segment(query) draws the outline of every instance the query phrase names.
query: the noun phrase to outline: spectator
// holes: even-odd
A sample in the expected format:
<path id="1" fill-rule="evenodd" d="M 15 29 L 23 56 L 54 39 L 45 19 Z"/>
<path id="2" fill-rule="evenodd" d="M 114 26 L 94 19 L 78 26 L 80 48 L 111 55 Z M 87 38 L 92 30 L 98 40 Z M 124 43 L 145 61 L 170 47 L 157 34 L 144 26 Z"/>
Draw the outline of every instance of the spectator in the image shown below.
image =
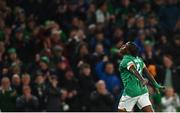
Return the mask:
<path id="1" fill-rule="evenodd" d="M 55 75 L 51 75 L 49 78 L 49 81 L 50 83 L 46 90 L 47 95 L 47 99 L 46 104 L 47 102 L 46 107 L 46 111 L 51 111 L 51 112 L 55 111 L 53 112 L 57 111 L 61 111 L 61 100 L 60 102 L 61 97 L 60 88 L 58 86 L 58 81 L 56 76 Z"/>
<path id="2" fill-rule="evenodd" d="M 154 35 L 157 35 L 160 30 L 160 26 L 158 24 L 158 20 L 155 14 L 153 13 L 149 15 L 147 19 L 146 32 L 149 38 L 150 36 L 152 38 L 156 36 Z"/>
<path id="3" fill-rule="evenodd" d="M 92 38 L 90 42 L 90 46 L 94 49 L 96 46 L 96 45 L 100 43 L 101 44 L 104 46 L 104 52 L 107 54 L 109 52 L 109 48 L 111 44 L 109 40 L 106 38 L 105 37 L 103 32 L 102 31 L 98 31 L 97 33 L 96 31 L 96 36 Z"/>
<path id="4" fill-rule="evenodd" d="M 38 72 L 36 77 L 35 82 L 32 87 L 34 87 L 32 89 L 32 93 L 38 98 L 39 102 L 39 109 L 40 111 L 44 111 L 46 106 L 46 101 L 45 103 L 46 95 L 46 88 L 45 79 L 42 74 L 41 72 Z"/>
<path id="5" fill-rule="evenodd" d="M 114 67 L 112 63 L 110 62 L 106 62 L 108 61 L 108 57 L 106 55 L 103 60 L 104 61 L 102 61 L 98 63 L 97 64 L 95 68 L 96 68 L 96 74 L 100 80 L 104 80 L 108 90 L 110 92 L 113 94 L 117 94 L 116 93 L 120 88 L 121 87 L 119 78 L 117 76 L 114 72 Z"/>
<path id="6" fill-rule="evenodd" d="M 99 23 L 104 23 L 110 19 L 110 15 L 108 11 L 107 10 L 107 3 L 103 1 L 99 3 L 99 6 L 96 12 L 96 22 Z"/>
<path id="7" fill-rule="evenodd" d="M 154 43 L 148 40 L 147 39 L 144 43 L 144 50 L 145 48 L 144 58 L 149 66 L 149 64 L 155 64 L 157 60 L 156 55 L 154 52 L 153 44 Z"/>
<path id="8" fill-rule="evenodd" d="M 58 81 L 60 81 L 64 79 L 66 71 L 70 68 L 66 59 L 62 57 L 58 59 L 56 69 L 55 71 L 58 76 Z M 61 85 L 61 83 L 58 84 Z"/>
<path id="9" fill-rule="evenodd" d="M 96 21 L 96 15 L 95 14 L 96 8 L 95 4 L 91 3 L 90 2 L 87 12 L 87 23 L 90 24 L 94 24 Z"/>
<path id="10" fill-rule="evenodd" d="M 175 35 L 174 39 L 173 44 L 170 50 L 173 57 L 174 58 L 174 62 L 176 66 L 179 66 L 180 62 L 180 53 L 177 51 L 180 47 L 180 35 Z"/>
<path id="11" fill-rule="evenodd" d="M 151 7 L 152 9 L 151 4 L 151 3 L 147 1 L 145 1 L 142 8 L 141 15 L 142 15 L 146 18 L 149 16 L 152 10 Z"/>
<path id="12" fill-rule="evenodd" d="M 90 110 L 93 111 L 98 111 L 100 112 L 107 111 L 105 112 L 109 111 L 113 111 L 114 98 L 113 98 L 112 94 L 107 91 L 105 83 L 103 80 L 101 80 L 96 83 L 96 88 L 97 90 L 91 93 L 90 100 L 91 100 L 90 103 L 91 101 L 91 106 Z"/>
<path id="13" fill-rule="evenodd" d="M 114 5 L 115 7 L 115 12 L 118 25 L 122 26 L 125 25 L 126 22 L 128 18 L 128 15 L 131 14 L 136 13 L 136 9 L 137 11 L 136 7 L 133 7 L 133 3 L 129 0 L 123 0 L 121 1 L 117 1 L 117 4 L 116 1 Z"/>
<path id="14" fill-rule="evenodd" d="M 9 78 L 5 77 L 3 77 L 1 81 L 0 94 L 0 110 L 3 112 L 9 112 L 16 111 L 15 101 L 16 99 L 17 94 L 15 90 L 12 89 L 10 85 L 10 81 Z"/>
<path id="15" fill-rule="evenodd" d="M 80 51 L 77 51 L 77 47 L 81 47 L 78 45 L 82 44 L 84 48 L 84 43 L 83 43 L 86 38 L 86 36 L 83 31 L 78 29 L 79 28 L 75 28 L 71 30 L 70 33 L 70 37 L 67 42 L 67 47 L 69 52 L 68 56 L 69 54 L 70 63 L 75 64 L 76 62 L 76 60 L 72 57 L 76 57 L 74 56 L 77 55 L 77 52 L 79 55 Z M 86 52 L 85 52 L 86 54 L 88 53 Z"/>
<path id="16" fill-rule="evenodd" d="M 21 62 L 20 61 L 18 58 L 16 51 L 16 49 L 14 48 L 10 48 L 9 50 L 8 48 L 9 60 L 8 62 L 10 66 L 14 64 L 20 65 Z"/>
<path id="17" fill-rule="evenodd" d="M 62 45 L 61 40 L 60 34 L 61 32 L 62 31 L 58 30 L 59 25 L 58 27 L 58 24 L 56 29 L 54 28 L 51 32 L 51 44 L 54 45 Z"/>
<path id="18" fill-rule="evenodd" d="M 82 111 L 89 111 L 90 107 L 90 102 L 89 104 L 90 98 L 90 93 L 95 90 L 95 87 L 93 77 L 91 71 L 90 65 L 88 64 L 82 64 L 80 68 L 82 69 L 80 69 L 79 82 L 79 87 L 80 85 L 79 91 L 79 95 L 81 98 L 80 97 L 81 107 Z"/>
<path id="19" fill-rule="evenodd" d="M 16 63 L 12 63 L 10 67 L 10 72 L 8 73 L 11 78 L 11 75 L 16 74 L 21 74 L 22 70 L 21 66 L 19 65 L 21 64 L 19 64 L 15 62 Z"/>
<path id="20" fill-rule="evenodd" d="M 180 16 L 179 12 L 179 8 L 178 8 L 176 3 L 175 0 L 167 0 L 166 4 L 165 6 L 160 8 L 158 12 L 158 16 L 160 20 L 160 24 L 164 29 L 165 31 L 172 32 L 172 30 L 175 26 L 176 22 Z"/>
<path id="21" fill-rule="evenodd" d="M 51 59 L 52 59 L 53 65 L 50 67 L 56 68 L 57 63 L 59 60 L 60 59 L 66 60 L 67 61 L 66 57 L 63 55 L 63 47 L 62 47 L 58 45 L 56 47 L 55 45 L 52 49 L 54 50 L 52 51 L 54 55 L 53 56 Z"/>
<path id="22" fill-rule="evenodd" d="M 136 18 L 136 28 L 139 32 L 139 30 L 144 30 L 145 26 L 145 18 L 143 16 L 139 15 L 137 15 Z M 143 32 L 141 33 L 140 34 L 140 35 L 144 33 Z M 141 39 L 142 39 L 142 38 L 141 37 Z"/>
<path id="23" fill-rule="evenodd" d="M 24 87 L 23 85 L 23 95 L 17 98 L 16 103 L 16 105 L 17 111 L 26 112 L 31 112 L 35 111 L 37 112 L 38 110 L 39 102 L 37 97 L 31 94 L 31 89 L 30 87 L 25 85 Z"/>
<path id="24" fill-rule="evenodd" d="M 144 43 L 146 36 L 145 32 L 142 30 L 141 29 L 138 33 L 138 36 L 135 40 L 135 42 L 140 49 L 141 50 L 139 50 L 141 55 L 143 55 L 145 51 L 144 48 Z"/>
<path id="25" fill-rule="evenodd" d="M 179 80 L 178 82 L 179 78 L 179 75 L 178 77 L 179 71 L 178 67 L 174 67 L 174 62 L 172 61 L 172 57 L 169 55 L 164 55 L 163 58 L 163 65 L 164 66 L 160 67 L 159 66 L 157 79 L 159 82 L 160 83 L 168 87 L 173 87 L 176 92 L 179 93 L 180 93 L 180 91 L 178 87 L 179 85 Z"/>
<path id="26" fill-rule="evenodd" d="M 16 90 L 18 96 L 20 96 L 22 93 L 21 80 L 19 75 L 18 74 L 14 74 L 12 77 L 11 82 L 12 89 Z"/>
<path id="27" fill-rule="evenodd" d="M 93 58 L 96 62 L 95 63 L 100 60 L 101 60 L 105 53 L 104 54 L 105 50 L 104 52 L 104 48 L 103 44 L 99 43 L 98 43 L 95 48 L 95 50 L 93 54 Z"/>
<path id="28" fill-rule="evenodd" d="M 95 62 L 92 64 L 95 64 L 100 61 L 101 61 L 105 54 L 104 51 L 105 53 L 103 44 L 100 43 L 96 45 L 95 50 L 95 51 L 92 56 Z"/>
<path id="29" fill-rule="evenodd" d="M 1 76 L 0 78 L 2 79 L 4 77 L 10 77 L 10 70 L 7 65 L 3 65 L 2 63 Z"/>
<path id="30" fill-rule="evenodd" d="M 46 78 L 49 74 L 50 73 L 49 66 L 50 61 L 48 57 L 46 56 L 42 56 L 40 59 L 39 66 L 40 70 L 43 74 Z"/>
<path id="31" fill-rule="evenodd" d="M 91 59 L 89 53 L 88 47 L 86 43 L 81 43 L 83 44 L 79 44 L 79 46 L 77 48 L 77 54 L 76 58 L 77 58 L 76 62 L 78 67 L 82 64 L 80 63 L 91 63 Z"/>
<path id="32" fill-rule="evenodd" d="M 25 37 L 23 33 L 24 29 L 24 27 L 23 29 L 20 25 L 20 27 L 15 28 L 15 35 L 12 40 L 12 47 L 15 47 L 12 49 L 16 49 L 16 51 L 12 52 L 17 54 L 20 56 L 18 56 L 24 63 L 26 60 L 26 55 L 27 49 L 26 51 Z M 21 18 L 22 19 L 23 19 L 23 17 Z M 24 53 L 26 54 L 21 54 Z M 24 16 L 24 14 L 22 15 Z M 23 21 L 25 20 L 23 20 L 21 20 Z"/>
<path id="33" fill-rule="evenodd" d="M 124 32 L 122 28 L 118 27 L 116 28 L 115 29 L 113 35 L 113 40 L 114 42 L 112 43 L 117 43 L 119 41 L 123 41 L 124 39 Z"/>
<path id="34" fill-rule="evenodd" d="M 29 85 L 27 86 L 31 85 L 31 79 L 29 74 L 27 73 L 26 73 L 22 75 L 22 86 L 26 86 Z"/>
<path id="35" fill-rule="evenodd" d="M 163 112 L 177 112 L 176 107 L 179 107 L 180 105 L 180 100 L 179 96 L 175 93 L 173 88 L 169 87 L 171 88 L 167 88 L 165 92 L 165 96 L 163 97 L 162 98 L 162 102 L 163 108 L 164 106 Z"/>
<path id="36" fill-rule="evenodd" d="M 178 21 L 176 23 L 175 30 L 174 28 L 174 33 L 178 35 L 180 31 L 180 19 L 178 19 Z"/>
<path id="37" fill-rule="evenodd" d="M 77 103 L 78 99 L 77 94 L 78 96 L 79 90 L 79 86 L 78 81 L 75 77 L 73 72 L 70 70 L 69 70 L 65 73 L 65 77 L 62 81 L 62 88 L 67 91 L 67 95 L 66 102 L 69 106 L 69 108 L 70 106 L 69 111 L 78 111 L 80 105 L 79 104 L 81 103 Z"/>
<path id="38" fill-rule="evenodd" d="M 172 50 L 170 42 L 168 42 L 167 36 L 163 34 L 159 36 L 159 38 L 160 36 L 159 41 L 155 46 L 157 50 L 156 51 L 158 56 L 162 56 L 161 57 L 165 54 L 170 54 L 171 52 L 169 51 L 172 51 L 171 48 Z"/>

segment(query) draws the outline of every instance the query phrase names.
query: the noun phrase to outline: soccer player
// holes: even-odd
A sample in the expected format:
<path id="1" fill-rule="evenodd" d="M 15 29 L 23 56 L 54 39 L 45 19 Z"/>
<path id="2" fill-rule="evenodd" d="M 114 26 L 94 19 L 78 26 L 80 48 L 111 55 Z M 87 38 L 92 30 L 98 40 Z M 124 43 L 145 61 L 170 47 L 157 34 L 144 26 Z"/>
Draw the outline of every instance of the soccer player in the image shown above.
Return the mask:
<path id="1" fill-rule="evenodd" d="M 159 90 L 162 89 L 164 89 L 164 86 L 159 85 L 151 75 L 146 67 L 145 63 L 143 61 L 138 55 L 138 47 L 132 42 L 128 42 L 122 46 L 120 50 L 120 53 L 123 54 L 123 58 L 120 64 L 120 69 L 121 77 L 123 82 L 124 88 L 123 94 L 121 98 L 119 103 L 118 110 L 120 112 L 126 112 L 132 111 L 132 110 L 135 105 L 136 104 L 142 112 L 153 112 L 153 109 L 151 103 L 149 99 L 149 95 L 148 90 L 146 86 L 149 80 L 152 85 L 156 90 L 159 94 Z M 143 75 L 147 75 L 146 76 L 147 79 L 145 79 Z"/>

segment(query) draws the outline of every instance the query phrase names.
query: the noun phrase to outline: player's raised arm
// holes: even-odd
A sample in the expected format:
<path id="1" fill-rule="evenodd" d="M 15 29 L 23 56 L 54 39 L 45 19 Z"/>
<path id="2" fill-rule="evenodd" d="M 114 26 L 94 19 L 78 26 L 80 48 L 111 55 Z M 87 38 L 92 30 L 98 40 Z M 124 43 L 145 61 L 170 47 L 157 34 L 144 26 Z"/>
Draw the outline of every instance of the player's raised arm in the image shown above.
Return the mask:
<path id="1" fill-rule="evenodd" d="M 148 79 L 154 87 L 155 88 L 160 89 L 164 89 L 165 87 L 158 84 L 154 78 L 148 70 L 146 66 L 143 68 L 143 72 L 147 77 Z"/>

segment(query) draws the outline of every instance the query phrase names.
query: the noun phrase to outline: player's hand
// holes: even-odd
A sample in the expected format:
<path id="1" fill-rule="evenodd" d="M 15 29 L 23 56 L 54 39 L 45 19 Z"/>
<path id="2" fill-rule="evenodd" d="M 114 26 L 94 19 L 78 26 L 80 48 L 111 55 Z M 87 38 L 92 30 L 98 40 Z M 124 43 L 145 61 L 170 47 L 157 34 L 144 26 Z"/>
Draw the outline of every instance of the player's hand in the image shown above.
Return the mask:
<path id="1" fill-rule="evenodd" d="M 158 85 L 160 84 L 155 84 L 155 92 L 156 90 L 157 94 L 160 94 L 160 91 L 165 90 L 166 87 L 164 86 Z"/>
<path id="2" fill-rule="evenodd" d="M 166 89 L 165 88 L 165 86 L 162 86 L 158 84 L 155 84 L 155 88 L 162 90 Z"/>

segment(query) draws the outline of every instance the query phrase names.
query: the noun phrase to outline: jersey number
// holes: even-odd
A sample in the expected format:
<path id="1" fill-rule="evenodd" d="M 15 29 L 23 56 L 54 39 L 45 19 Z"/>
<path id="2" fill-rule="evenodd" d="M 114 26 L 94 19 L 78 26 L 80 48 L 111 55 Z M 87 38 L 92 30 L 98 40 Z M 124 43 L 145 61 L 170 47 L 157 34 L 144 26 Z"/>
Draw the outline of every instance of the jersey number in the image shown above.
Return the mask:
<path id="1" fill-rule="evenodd" d="M 141 62 L 140 59 L 135 59 L 134 61 L 136 64 L 136 68 L 139 73 L 140 75 L 142 71 L 141 68 L 141 67 L 139 63 Z"/>

